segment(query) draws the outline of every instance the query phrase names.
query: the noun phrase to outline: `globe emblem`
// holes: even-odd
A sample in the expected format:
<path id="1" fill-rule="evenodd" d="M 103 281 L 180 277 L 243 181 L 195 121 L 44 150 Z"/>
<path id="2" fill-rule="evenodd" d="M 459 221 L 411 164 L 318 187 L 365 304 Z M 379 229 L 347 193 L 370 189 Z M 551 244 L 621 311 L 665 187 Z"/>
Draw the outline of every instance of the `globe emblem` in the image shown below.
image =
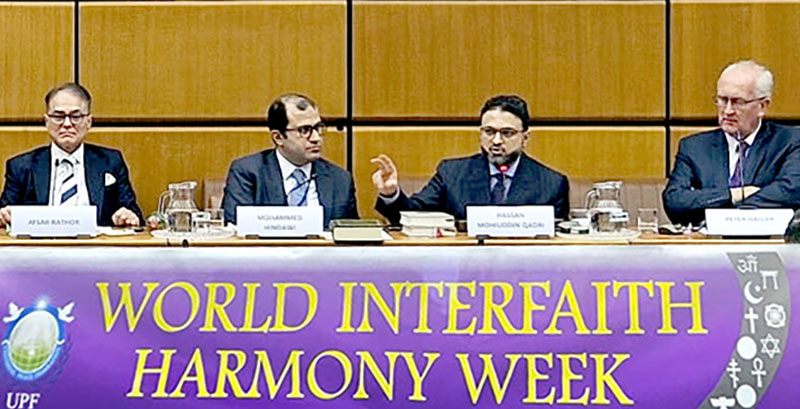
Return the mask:
<path id="1" fill-rule="evenodd" d="M 43 368 L 53 356 L 58 344 L 59 328 L 55 317 L 47 311 L 38 310 L 30 313 L 21 318 L 9 336 L 9 344 L 10 360 L 13 366 L 22 373 L 32 373 Z"/>

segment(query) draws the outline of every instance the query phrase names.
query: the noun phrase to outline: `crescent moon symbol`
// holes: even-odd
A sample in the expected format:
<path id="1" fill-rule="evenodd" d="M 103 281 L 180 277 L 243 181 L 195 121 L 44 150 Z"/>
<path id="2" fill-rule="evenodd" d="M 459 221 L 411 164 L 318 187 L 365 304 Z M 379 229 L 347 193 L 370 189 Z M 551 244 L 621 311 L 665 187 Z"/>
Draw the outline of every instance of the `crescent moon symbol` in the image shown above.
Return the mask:
<path id="1" fill-rule="evenodd" d="M 755 305 L 759 304 L 763 301 L 763 297 L 754 297 L 750 291 L 750 286 L 752 283 L 752 281 L 748 281 L 745 285 L 744 288 L 743 293 L 744 291 L 744 296 L 748 302 Z"/>

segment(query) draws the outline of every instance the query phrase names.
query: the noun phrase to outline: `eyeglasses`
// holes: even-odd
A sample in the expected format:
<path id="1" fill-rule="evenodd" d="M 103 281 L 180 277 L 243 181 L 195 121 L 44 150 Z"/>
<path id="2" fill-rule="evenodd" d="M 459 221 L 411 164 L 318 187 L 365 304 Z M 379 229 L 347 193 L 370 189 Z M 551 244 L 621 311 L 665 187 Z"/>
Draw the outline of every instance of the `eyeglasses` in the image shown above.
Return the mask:
<path id="1" fill-rule="evenodd" d="M 493 138 L 498 132 L 503 139 L 508 139 L 512 138 L 518 134 L 524 131 L 512 128 L 504 128 L 498 129 L 488 126 L 484 126 L 480 128 L 480 132 L 482 136 L 488 138 Z"/>
<path id="2" fill-rule="evenodd" d="M 714 96 L 713 100 L 716 106 L 721 109 L 727 107 L 729 102 L 734 110 L 741 110 L 748 104 L 766 99 L 768 97 L 762 97 L 749 100 L 734 97 L 734 98 L 723 96 Z"/>
<path id="3" fill-rule="evenodd" d="M 84 114 L 80 112 L 73 112 L 68 114 L 61 112 L 56 112 L 51 114 L 49 113 L 45 115 L 54 123 L 59 125 L 64 123 L 68 117 L 73 124 L 78 124 L 82 122 L 90 114 Z"/>
<path id="4" fill-rule="evenodd" d="M 285 131 L 294 131 L 298 133 L 302 137 L 306 138 L 310 138 L 313 132 L 316 131 L 319 136 L 324 136 L 326 132 L 326 124 L 320 122 L 314 125 L 306 125 L 295 128 L 286 128 Z"/>

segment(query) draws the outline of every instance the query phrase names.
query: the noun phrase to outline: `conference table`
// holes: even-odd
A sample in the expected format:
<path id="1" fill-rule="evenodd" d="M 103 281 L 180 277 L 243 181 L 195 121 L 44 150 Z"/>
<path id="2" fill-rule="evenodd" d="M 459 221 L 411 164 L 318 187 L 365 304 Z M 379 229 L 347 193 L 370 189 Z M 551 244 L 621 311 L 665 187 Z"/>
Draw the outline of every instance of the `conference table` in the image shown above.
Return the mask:
<path id="1" fill-rule="evenodd" d="M 399 232 L 393 231 L 389 233 L 391 240 L 384 241 L 380 246 L 459 246 L 488 245 L 541 246 L 564 245 L 571 246 L 602 245 L 719 245 L 744 244 L 748 245 L 765 244 L 777 245 L 785 242 L 779 237 L 750 239 L 738 238 L 734 239 L 715 237 L 709 237 L 697 232 L 689 234 L 669 235 L 644 234 L 632 239 L 625 238 L 615 239 L 593 239 L 588 235 L 584 238 L 578 236 L 567 238 L 557 236 L 552 238 L 488 238 L 481 240 L 461 232 L 454 237 L 426 238 L 408 237 Z M 337 246 L 332 240 L 321 238 L 299 239 L 265 238 L 260 239 L 233 237 L 221 239 L 210 239 L 195 240 L 158 238 L 146 231 L 118 236 L 100 235 L 93 238 L 49 238 L 39 239 L 23 238 L 17 239 L 8 235 L 4 228 L 0 228 L 0 246 L 100 246 L 141 247 L 177 246 L 188 247 L 200 246 L 205 247 L 248 246 Z"/>
<path id="2" fill-rule="evenodd" d="M 800 303 L 800 246 L 782 243 L 781 239 L 731 240 L 690 235 L 594 241 L 589 239 L 477 239 L 463 235 L 434 239 L 407 238 L 397 233 L 381 245 L 340 245 L 324 239 L 290 240 L 267 239 L 167 240 L 147 233 L 86 239 L 15 239 L 0 231 L 0 307 L 4 369 L 0 369 L 0 391 L 8 407 L 157 408 L 301 407 L 306 408 L 478 408 L 543 406 L 565 408 L 577 405 L 601 408 L 793 408 L 800 399 L 800 334 Z"/>

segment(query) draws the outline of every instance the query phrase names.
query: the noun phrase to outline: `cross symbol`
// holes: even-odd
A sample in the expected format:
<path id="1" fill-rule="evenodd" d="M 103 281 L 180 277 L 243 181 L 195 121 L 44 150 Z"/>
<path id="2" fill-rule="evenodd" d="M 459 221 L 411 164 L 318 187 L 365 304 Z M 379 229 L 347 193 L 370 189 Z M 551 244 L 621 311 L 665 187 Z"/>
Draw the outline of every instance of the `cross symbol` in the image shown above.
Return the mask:
<path id="1" fill-rule="evenodd" d="M 749 306 L 748 311 L 744 316 L 744 319 L 748 321 L 749 321 L 750 330 L 750 334 L 755 332 L 755 321 L 758 320 L 759 316 L 755 313 L 753 308 Z"/>
<path id="2" fill-rule="evenodd" d="M 726 369 L 729 374 L 729 376 L 732 380 L 733 388 L 736 388 L 738 384 L 739 378 L 737 375 L 741 370 L 736 361 L 732 358 L 729 364 Z"/>
<path id="3" fill-rule="evenodd" d="M 763 388 L 762 380 L 762 376 L 766 376 L 767 372 L 763 370 L 764 364 L 762 359 L 757 357 L 753 361 L 753 366 L 754 370 L 750 373 L 755 376 L 757 381 L 757 388 Z"/>

